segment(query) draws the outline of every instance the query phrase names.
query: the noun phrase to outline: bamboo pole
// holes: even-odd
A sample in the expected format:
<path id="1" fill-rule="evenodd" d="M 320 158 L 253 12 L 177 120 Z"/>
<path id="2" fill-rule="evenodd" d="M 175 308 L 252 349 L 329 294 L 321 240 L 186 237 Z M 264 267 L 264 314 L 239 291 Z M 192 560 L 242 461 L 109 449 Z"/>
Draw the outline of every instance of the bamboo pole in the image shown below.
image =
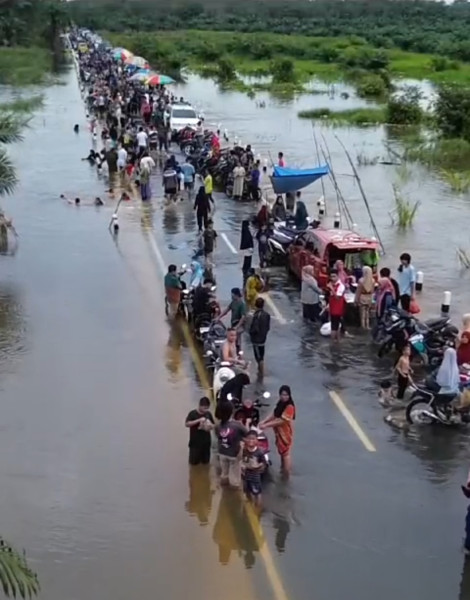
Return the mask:
<path id="1" fill-rule="evenodd" d="M 312 129 L 314 141 L 316 149 L 317 158 L 318 164 L 319 167 L 320 165 L 320 156 L 319 147 L 316 134 L 315 131 L 315 127 L 313 121 L 312 123 Z M 325 214 L 327 214 L 326 194 L 324 181 L 322 176 L 320 179 L 322 188 L 322 194 L 324 202 L 325 210 Z"/>
<path id="2" fill-rule="evenodd" d="M 342 142 L 336 134 L 333 134 L 343 149 L 349 162 L 356 179 L 360 191 L 366 207 L 370 220 L 370 222 L 376 237 L 381 247 L 383 253 L 385 254 L 385 249 L 381 239 L 372 214 L 369 203 L 364 190 L 358 173 L 349 153 L 346 148 Z"/>

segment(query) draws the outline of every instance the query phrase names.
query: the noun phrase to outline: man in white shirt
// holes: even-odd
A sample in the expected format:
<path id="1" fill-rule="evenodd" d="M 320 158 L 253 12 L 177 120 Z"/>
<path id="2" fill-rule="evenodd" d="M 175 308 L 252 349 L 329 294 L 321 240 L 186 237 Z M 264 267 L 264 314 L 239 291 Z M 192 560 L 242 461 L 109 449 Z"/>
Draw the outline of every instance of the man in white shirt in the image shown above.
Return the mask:
<path id="1" fill-rule="evenodd" d="M 117 166 L 118 164 L 118 169 L 121 170 L 125 168 L 127 162 L 127 158 L 128 154 L 126 150 L 123 146 L 121 146 L 118 151 L 118 159 Z"/>
<path id="2" fill-rule="evenodd" d="M 137 142 L 139 151 L 139 155 L 141 155 L 146 151 L 147 147 L 148 138 L 147 134 L 143 129 L 143 127 L 140 127 L 136 137 L 137 137 Z"/>

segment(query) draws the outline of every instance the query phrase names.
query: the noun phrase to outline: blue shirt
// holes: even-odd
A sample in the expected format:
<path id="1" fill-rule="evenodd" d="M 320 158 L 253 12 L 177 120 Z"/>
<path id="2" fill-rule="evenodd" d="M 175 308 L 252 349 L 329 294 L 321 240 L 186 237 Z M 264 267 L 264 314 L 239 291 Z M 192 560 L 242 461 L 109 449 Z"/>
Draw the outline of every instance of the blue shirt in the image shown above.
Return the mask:
<path id="1" fill-rule="evenodd" d="M 397 280 L 399 288 L 400 295 L 411 295 L 412 291 L 412 284 L 414 284 L 416 279 L 415 271 L 414 266 L 410 265 L 407 267 L 402 267 L 402 271 L 398 270 L 398 275 Z"/>
<path id="2" fill-rule="evenodd" d="M 184 176 L 184 182 L 187 183 L 193 183 L 195 174 L 195 170 L 194 166 L 188 163 L 184 163 L 181 167 L 181 170 Z"/>

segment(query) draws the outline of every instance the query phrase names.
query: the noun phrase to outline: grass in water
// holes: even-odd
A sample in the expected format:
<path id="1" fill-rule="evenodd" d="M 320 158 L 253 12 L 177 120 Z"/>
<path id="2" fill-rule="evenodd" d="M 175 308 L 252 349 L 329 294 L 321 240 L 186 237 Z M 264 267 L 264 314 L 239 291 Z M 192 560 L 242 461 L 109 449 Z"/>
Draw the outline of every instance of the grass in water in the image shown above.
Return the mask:
<path id="1" fill-rule="evenodd" d="M 451 190 L 459 194 L 466 193 L 470 188 L 470 172 L 459 172 L 450 170 L 442 169 L 441 174 L 443 179 L 449 186 Z"/>
<path id="2" fill-rule="evenodd" d="M 43 97 L 40 95 L 36 95 L 30 98 L 19 98 L 9 102 L 0 103 L 0 112 L 17 113 L 30 113 L 39 108 L 43 106 Z"/>
<path id="3" fill-rule="evenodd" d="M 457 256 L 460 266 L 467 269 L 470 269 L 470 256 L 469 252 L 465 249 L 461 247 L 460 246 L 457 250 Z"/>
<path id="4" fill-rule="evenodd" d="M 323 108 L 300 111 L 297 117 L 307 119 L 321 119 L 329 122 L 333 124 L 357 126 L 374 126 L 386 123 L 386 111 L 385 107 L 369 107 L 365 108 L 352 109 L 341 111 L 332 111 L 328 108 Z"/>
<path id="5" fill-rule="evenodd" d="M 26 48 L 22 47 L 0 47 L 0 84 L 6 84 L 15 86 L 33 84 L 39 84 L 43 82 L 47 74 L 50 73 L 52 66 L 52 54 L 47 50 L 37 47 Z"/>
<path id="6" fill-rule="evenodd" d="M 393 223 L 396 223 L 400 229 L 406 229 L 412 227 L 415 218 L 420 204 L 418 200 L 414 204 L 405 198 L 397 185 L 393 185 L 393 190 L 395 202 L 395 207 L 391 214 Z"/>

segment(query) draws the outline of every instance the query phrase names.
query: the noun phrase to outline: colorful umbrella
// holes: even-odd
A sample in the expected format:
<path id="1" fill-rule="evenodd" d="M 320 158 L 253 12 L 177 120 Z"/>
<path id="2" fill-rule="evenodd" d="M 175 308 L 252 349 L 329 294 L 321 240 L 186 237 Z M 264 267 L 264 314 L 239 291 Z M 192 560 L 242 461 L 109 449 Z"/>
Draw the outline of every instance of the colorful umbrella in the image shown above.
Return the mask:
<path id="1" fill-rule="evenodd" d="M 175 80 L 170 77 L 166 75 L 158 74 L 154 74 L 150 76 L 149 76 L 146 82 L 147 84 L 151 86 L 158 85 L 165 85 L 175 83 Z"/>
<path id="2" fill-rule="evenodd" d="M 149 69 L 149 65 L 148 61 L 144 58 L 140 56 L 130 56 L 129 58 L 125 60 L 126 63 L 132 65 L 139 67 L 137 68 L 145 69 Z"/>
<path id="3" fill-rule="evenodd" d="M 113 56 L 116 60 L 120 60 L 125 61 L 134 55 L 130 52 L 130 51 L 124 48 L 115 48 L 113 51 Z"/>
<path id="4" fill-rule="evenodd" d="M 144 69 L 140 69 L 130 77 L 131 82 L 132 81 L 137 81 L 145 83 L 149 78 L 152 74 L 151 71 Z"/>

